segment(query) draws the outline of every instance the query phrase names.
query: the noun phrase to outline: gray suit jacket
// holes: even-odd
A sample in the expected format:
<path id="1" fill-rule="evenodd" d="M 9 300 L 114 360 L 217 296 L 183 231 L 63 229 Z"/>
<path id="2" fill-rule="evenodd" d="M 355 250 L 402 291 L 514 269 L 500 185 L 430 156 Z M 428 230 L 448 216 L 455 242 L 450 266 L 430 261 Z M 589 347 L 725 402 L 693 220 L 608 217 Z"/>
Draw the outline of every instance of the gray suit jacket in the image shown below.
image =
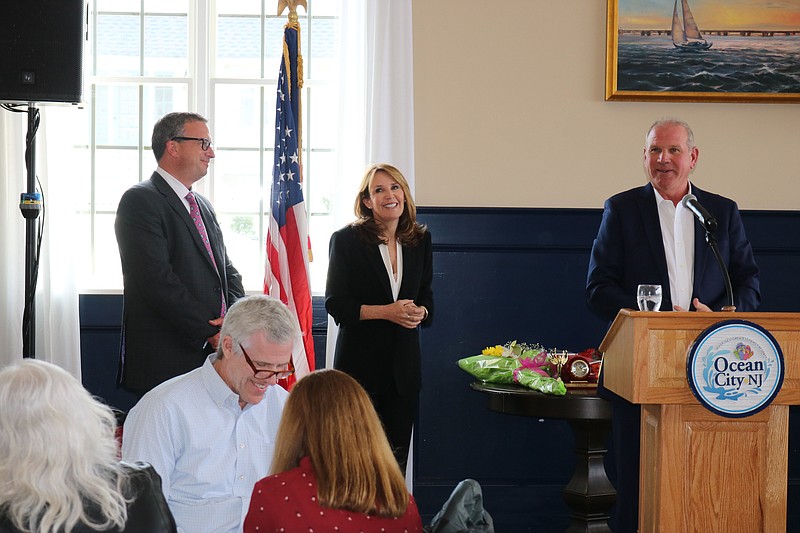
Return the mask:
<path id="1" fill-rule="evenodd" d="M 148 180 L 135 185 L 125 192 L 119 203 L 115 224 L 115 230 L 121 258 L 124 281 L 123 325 L 118 382 L 125 388 L 141 395 L 165 380 L 201 366 L 210 349 L 205 341 L 219 330 L 207 322 L 220 316 L 221 294 L 225 297 L 228 307 L 244 294 L 241 277 L 227 256 L 221 230 L 210 202 L 200 194 L 195 194 L 217 264 L 215 268 L 191 218 L 181 200 L 157 172 Z"/>

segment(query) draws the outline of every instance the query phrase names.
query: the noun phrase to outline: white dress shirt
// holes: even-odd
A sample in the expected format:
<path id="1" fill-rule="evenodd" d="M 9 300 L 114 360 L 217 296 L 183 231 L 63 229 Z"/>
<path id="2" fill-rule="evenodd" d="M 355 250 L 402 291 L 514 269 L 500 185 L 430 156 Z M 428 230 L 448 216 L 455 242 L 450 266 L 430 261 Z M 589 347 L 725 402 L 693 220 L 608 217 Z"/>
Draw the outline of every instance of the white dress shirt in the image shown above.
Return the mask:
<path id="1" fill-rule="evenodd" d="M 241 531 L 255 482 L 266 476 L 270 469 L 280 417 L 289 393 L 276 384 L 268 388 L 260 403 L 239 408 L 239 398 L 221 378 L 212 365 L 213 353 L 200 368 L 167 381 L 147 393 L 129 412 L 124 425 L 122 454 L 125 461 L 147 461 L 161 475 L 164 494 L 181 533 L 232 533 Z"/>
<path id="2" fill-rule="evenodd" d="M 691 303 L 693 287 L 694 267 L 694 218 L 691 212 L 680 201 L 676 207 L 670 200 L 664 199 L 658 191 L 654 189 L 669 277 L 669 287 L 672 303 L 688 310 Z M 671 311 L 674 309 L 666 309 L 662 308 L 661 311 Z M 689 191 L 691 194 L 691 183 Z"/>

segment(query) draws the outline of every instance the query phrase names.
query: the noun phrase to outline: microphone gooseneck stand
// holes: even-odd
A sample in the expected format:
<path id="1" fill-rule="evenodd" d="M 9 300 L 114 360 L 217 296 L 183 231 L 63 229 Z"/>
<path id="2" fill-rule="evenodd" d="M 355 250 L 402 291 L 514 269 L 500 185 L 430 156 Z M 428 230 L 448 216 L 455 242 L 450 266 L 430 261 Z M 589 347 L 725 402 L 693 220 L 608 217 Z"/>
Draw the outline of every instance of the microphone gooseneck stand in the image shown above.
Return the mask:
<path id="1" fill-rule="evenodd" d="M 726 289 L 727 297 L 729 305 L 722 307 L 721 311 L 735 311 L 736 307 L 735 305 L 732 286 L 728 270 L 725 265 L 717 244 L 714 231 L 706 230 L 705 238 L 712 250 L 723 275 Z"/>

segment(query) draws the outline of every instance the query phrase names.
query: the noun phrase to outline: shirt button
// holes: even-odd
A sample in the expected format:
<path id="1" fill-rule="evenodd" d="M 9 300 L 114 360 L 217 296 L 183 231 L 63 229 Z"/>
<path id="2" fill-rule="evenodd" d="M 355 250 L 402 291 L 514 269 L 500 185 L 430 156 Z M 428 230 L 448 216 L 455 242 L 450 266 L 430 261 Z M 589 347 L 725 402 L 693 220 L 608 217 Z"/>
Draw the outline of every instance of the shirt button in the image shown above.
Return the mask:
<path id="1" fill-rule="evenodd" d="M 240 475 L 239 478 L 240 480 L 244 480 L 244 476 L 242 475 Z"/>
<path id="2" fill-rule="evenodd" d="M 245 448 L 245 444 L 243 443 L 241 444 L 240 445 L 240 449 L 244 449 Z"/>

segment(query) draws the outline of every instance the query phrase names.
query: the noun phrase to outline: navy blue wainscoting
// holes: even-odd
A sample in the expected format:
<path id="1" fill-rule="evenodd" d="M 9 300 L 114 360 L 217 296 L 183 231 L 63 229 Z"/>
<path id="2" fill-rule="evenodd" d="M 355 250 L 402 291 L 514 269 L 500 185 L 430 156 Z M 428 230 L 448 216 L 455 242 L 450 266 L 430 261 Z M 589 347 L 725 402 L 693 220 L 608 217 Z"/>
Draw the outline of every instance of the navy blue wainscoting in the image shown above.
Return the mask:
<path id="1" fill-rule="evenodd" d="M 423 331 L 423 388 L 416 435 L 414 492 L 425 519 L 434 514 L 457 482 L 468 477 L 478 480 L 483 488 L 485 508 L 493 515 L 498 532 L 535 531 L 564 531 L 569 523 L 568 511 L 559 494 L 574 469 L 572 436 L 566 422 L 509 416 L 488 411 L 486 397 L 468 388 L 472 378 L 456 367 L 457 359 L 479 353 L 484 346 L 516 339 L 574 351 L 599 345 L 607 325 L 586 308 L 584 290 L 589 254 L 603 211 L 594 209 L 419 208 L 419 218 L 428 225 L 433 235 L 436 315 L 433 327 Z M 800 293 L 800 248 L 796 237 L 800 232 L 800 212 L 747 212 L 742 214 L 762 272 L 763 311 L 800 311 L 796 296 Z M 800 413 L 794 407 L 791 416 L 789 502 L 800 499 Z M 789 531 L 800 528 L 797 506 L 790 506 Z"/>
<path id="2" fill-rule="evenodd" d="M 574 468 L 572 434 L 566 422 L 510 416 L 488 411 L 486 397 L 468 388 L 472 378 L 455 366 L 458 359 L 479 353 L 483 347 L 516 339 L 574 351 L 599 345 L 607 325 L 588 311 L 584 301 L 585 278 L 590 249 L 602 216 L 600 209 L 418 208 L 419 217 L 432 231 L 434 250 L 435 323 L 423 331 L 423 387 L 415 436 L 414 493 L 426 523 L 436 513 L 460 479 L 473 478 L 482 484 L 486 509 L 492 514 L 498 532 L 563 532 L 569 524 L 568 510 L 560 495 Z M 747 211 L 742 215 L 761 270 L 763 311 L 800 311 L 797 296 L 800 292 L 800 212 Z M 135 398 L 115 387 L 122 300 L 121 295 L 83 295 L 80 302 L 83 379 L 88 389 L 122 411 L 132 407 Z M 800 409 L 793 407 L 790 414 L 789 502 L 800 502 Z M 326 318 L 322 298 L 314 298 L 314 334 L 318 369 L 324 365 Z M 800 508 L 790 505 L 787 531 L 800 531 Z"/>

